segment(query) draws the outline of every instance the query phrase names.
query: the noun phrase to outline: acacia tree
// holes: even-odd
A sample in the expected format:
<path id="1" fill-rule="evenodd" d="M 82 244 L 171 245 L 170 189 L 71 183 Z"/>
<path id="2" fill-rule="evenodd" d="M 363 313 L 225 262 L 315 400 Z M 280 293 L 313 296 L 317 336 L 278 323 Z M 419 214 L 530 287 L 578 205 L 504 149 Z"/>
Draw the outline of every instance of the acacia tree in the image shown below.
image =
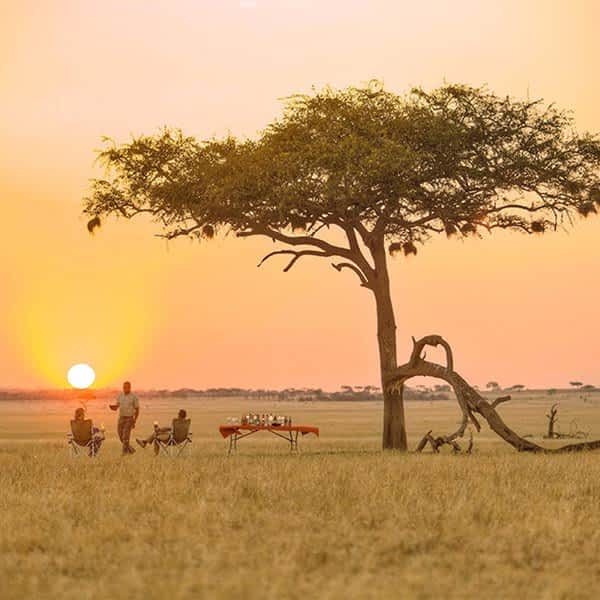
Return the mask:
<path id="1" fill-rule="evenodd" d="M 498 96 L 486 89 L 450 84 L 430 92 L 417 89 L 402 97 L 375 83 L 364 88 L 328 89 L 287 99 L 283 115 L 268 126 L 256 139 L 239 140 L 232 137 L 199 141 L 176 130 L 164 130 L 155 136 L 142 136 L 120 146 L 110 141 L 98 156 L 107 169 L 107 178 L 95 180 L 84 208 L 90 232 L 109 214 L 129 219 L 142 213 L 152 216 L 168 239 L 184 236 L 211 238 L 218 233 L 232 232 L 239 237 L 262 236 L 284 245 L 262 259 L 285 256 L 287 272 L 303 258 L 330 258 L 336 271 L 349 270 L 375 299 L 378 344 L 384 405 L 383 448 L 406 449 L 406 437 L 402 390 L 385 383 L 397 367 L 396 322 L 390 288 L 388 254 L 412 254 L 434 234 L 463 237 L 504 229 L 540 234 L 572 221 L 573 215 L 590 215 L 600 206 L 600 141 L 595 136 L 576 134 L 571 116 L 539 101 L 525 102 Z"/>

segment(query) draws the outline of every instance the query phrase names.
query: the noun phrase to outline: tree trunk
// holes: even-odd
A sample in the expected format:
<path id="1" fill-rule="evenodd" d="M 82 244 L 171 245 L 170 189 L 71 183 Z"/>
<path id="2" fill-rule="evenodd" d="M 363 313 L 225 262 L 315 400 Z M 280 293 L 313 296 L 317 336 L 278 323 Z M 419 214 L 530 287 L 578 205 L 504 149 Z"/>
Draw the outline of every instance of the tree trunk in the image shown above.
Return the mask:
<path id="1" fill-rule="evenodd" d="M 375 267 L 375 279 L 373 289 L 375 297 L 377 314 L 377 332 L 384 411 L 382 445 L 384 449 L 407 450 L 407 442 L 402 390 L 402 386 L 389 385 L 385 383 L 398 367 L 396 343 L 396 326 L 393 306 L 391 296 L 385 248 L 382 240 L 378 247 L 372 249 Z"/>

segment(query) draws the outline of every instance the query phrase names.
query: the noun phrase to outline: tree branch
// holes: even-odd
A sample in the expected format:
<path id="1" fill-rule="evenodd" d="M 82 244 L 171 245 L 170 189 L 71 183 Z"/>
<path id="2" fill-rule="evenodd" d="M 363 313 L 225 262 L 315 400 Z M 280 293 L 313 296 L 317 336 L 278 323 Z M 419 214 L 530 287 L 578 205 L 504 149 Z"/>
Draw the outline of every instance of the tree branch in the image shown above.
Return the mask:
<path id="1" fill-rule="evenodd" d="M 447 365 L 446 367 L 449 371 L 453 371 L 453 354 L 450 346 L 440 335 L 429 335 L 417 340 L 413 336 L 412 340 L 413 342 L 413 350 L 409 362 L 410 365 L 415 366 L 421 358 L 421 352 L 426 345 L 434 346 L 435 347 L 439 345 L 444 347 L 446 354 Z"/>
<path id="2" fill-rule="evenodd" d="M 356 273 L 361 283 L 361 286 L 372 289 L 372 285 L 369 282 L 367 278 L 357 266 L 351 263 L 342 262 L 344 263 L 337 263 L 339 264 L 332 263 L 332 267 L 336 269 L 339 273 L 343 268 L 347 268 L 351 270 Z"/>
<path id="3" fill-rule="evenodd" d="M 492 408 L 496 407 L 500 404 L 511 400 L 511 395 L 506 395 L 508 396 L 504 396 L 496 398 L 492 403 Z"/>
<path id="4" fill-rule="evenodd" d="M 326 252 L 331 256 L 339 256 L 355 262 L 355 258 L 350 249 L 334 245 L 319 238 L 308 236 L 291 236 L 267 227 L 255 227 L 236 233 L 237 237 L 247 237 L 257 235 L 261 235 L 286 244 L 294 246 L 306 245 L 316 247 Z"/>
<path id="5" fill-rule="evenodd" d="M 178 228 L 163 234 L 157 234 L 156 238 L 157 237 L 163 238 L 169 240 L 175 239 L 175 238 L 183 236 L 187 236 L 199 230 L 203 227 L 200 223 L 196 222 L 196 223 L 186 228 Z"/>
<path id="6" fill-rule="evenodd" d="M 332 255 L 326 252 L 321 252 L 310 250 L 301 250 L 297 251 L 291 250 L 277 250 L 279 251 L 274 251 L 264 256 L 258 264 L 257 267 L 259 267 L 266 261 L 270 258 L 277 255 L 292 255 L 293 257 L 287 265 L 283 270 L 284 272 L 288 272 L 301 257 L 306 256 L 310 256 L 327 257 Z"/>
<path id="7" fill-rule="evenodd" d="M 373 267 L 369 264 L 360 247 L 354 226 L 344 224 L 340 224 L 340 226 L 345 232 L 349 242 L 350 250 L 355 255 L 356 259 L 355 261 L 359 266 L 362 272 L 367 274 L 367 277 L 371 277 L 374 273 Z M 366 232 L 366 228 L 361 224 L 360 225 Z"/>
<path id="8" fill-rule="evenodd" d="M 310 236 L 291 236 L 268 227 L 254 227 L 237 233 L 237 237 L 248 237 L 256 235 L 262 235 L 285 244 L 296 246 L 313 246 L 319 250 L 312 250 L 302 249 L 297 251 L 293 250 L 278 250 L 270 253 L 263 258 L 258 265 L 259 267 L 267 260 L 273 256 L 280 255 L 291 255 L 292 259 L 283 271 L 286 272 L 303 256 L 332 257 L 336 256 L 346 259 L 346 262 L 334 264 L 334 268 L 339 271 L 343 268 L 348 268 L 356 272 L 362 287 L 373 288 L 370 283 L 374 270 L 363 255 L 353 230 L 348 231 L 346 227 L 339 225 L 346 231 L 351 247 L 346 248 L 332 244 L 324 240 Z"/>

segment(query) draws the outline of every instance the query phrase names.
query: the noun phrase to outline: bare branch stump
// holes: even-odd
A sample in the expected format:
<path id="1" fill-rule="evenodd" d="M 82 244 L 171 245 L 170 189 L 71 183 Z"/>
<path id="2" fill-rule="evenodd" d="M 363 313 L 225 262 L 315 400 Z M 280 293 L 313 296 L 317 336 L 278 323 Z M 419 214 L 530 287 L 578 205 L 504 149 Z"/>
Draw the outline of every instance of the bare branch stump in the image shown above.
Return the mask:
<path id="1" fill-rule="evenodd" d="M 555 427 L 557 422 L 557 418 L 558 404 L 554 404 L 551 408 L 549 414 L 546 415 L 548 422 L 548 428 L 547 433 L 544 437 L 547 439 L 553 439 L 559 437 L 555 431 Z"/>

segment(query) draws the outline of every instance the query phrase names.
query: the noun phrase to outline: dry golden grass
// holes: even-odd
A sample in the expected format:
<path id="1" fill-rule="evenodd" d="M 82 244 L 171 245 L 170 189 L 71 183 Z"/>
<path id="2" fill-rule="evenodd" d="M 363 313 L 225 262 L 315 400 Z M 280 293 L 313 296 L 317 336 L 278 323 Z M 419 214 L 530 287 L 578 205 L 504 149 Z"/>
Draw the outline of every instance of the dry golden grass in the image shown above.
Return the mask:
<path id="1" fill-rule="evenodd" d="M 474 456 L 382 454 L 378 449 L 381 411 L 379 404 L 254 404 L 257 411 L 290 412 L 296 420 L 321 426 L 321 438 L 302 440 L 300 456 L 290 456 L 284 442 L 261 434 L 241 442 L 238 455 L 228 459 L 216 428 L 227 416 L 249 409 L 253 403 L 227 400 L 146 400 L 142 402 L 143 411 L 137 434 L 148 431 L 155 417 L 165 422 L 181 405 L 191 412 L 195 440 L 192 457 L 176 459 L 155 458 L 148 449 L 122 460 L 114 436 L 115 416 L 100 405 L 90 405 L 90 416 L 107 424 L 109 439 L 97 460 L 69 459 L 64 441 L 65 426 L 74 407 L 69 404 L 0 403 L 0 597 L 4 600 L 27 598 L 95 599 L 100 598 L 340 598 L 596 598 L 600 580 L 598 510 L 600 503 L 600 452 L 568 456 L 521 456 L 486 432 L 476 436 Z M 450 431 L 459 415 L 455 405 L 447 403 L 408 403 L 412 445 L 425 430 Z M 546 409 L 553 399 L 522 396 L 500 410 L 521 433 L 543 434 Z M 572 418 L 600 438 L 600 400 L 583 403 L 574 395 L 560 404 L 563 431 Z"/>

